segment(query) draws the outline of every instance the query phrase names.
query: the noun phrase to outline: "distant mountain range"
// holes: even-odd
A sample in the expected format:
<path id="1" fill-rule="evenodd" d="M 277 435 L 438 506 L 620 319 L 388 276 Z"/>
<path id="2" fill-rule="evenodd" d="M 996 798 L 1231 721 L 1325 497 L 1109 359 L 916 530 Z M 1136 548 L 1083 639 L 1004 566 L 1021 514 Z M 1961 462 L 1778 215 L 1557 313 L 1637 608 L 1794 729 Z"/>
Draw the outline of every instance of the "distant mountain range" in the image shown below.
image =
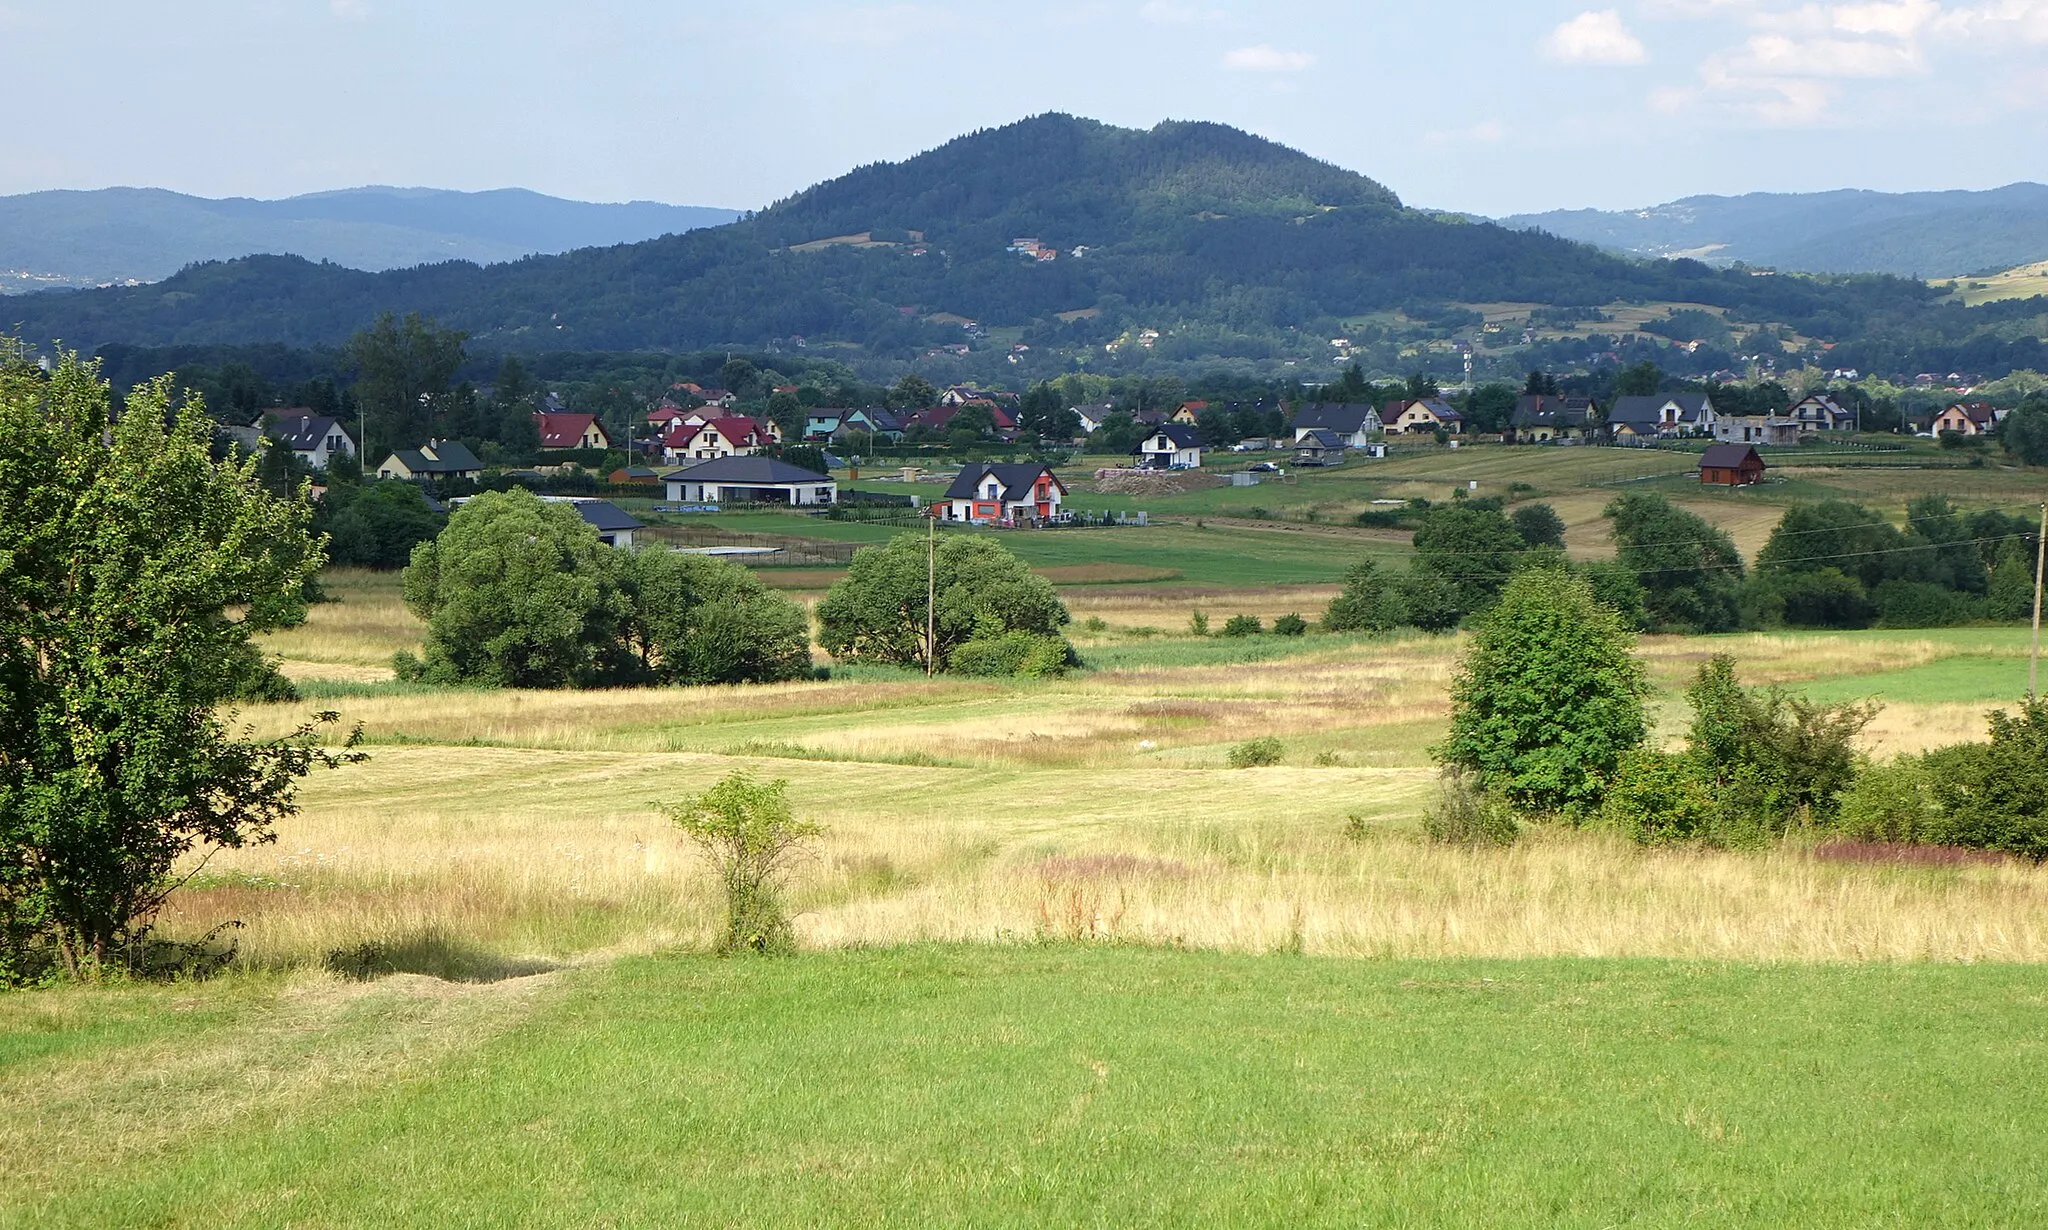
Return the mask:
<path id="1" fill-rule="evenodd" d="M 1501 218 L 1504 226 L 1543 231 L 1630 255 L 1656 257 L 1690 256 L 1714 264 L 1744 263 L 1790 271 L 1829 273 L 1882 273 L 1933 278 L 1987 274 L 2048 259 L 2048 184 L 2017 183 L 1989 191 L 1949 191 L 1894 194 L 1856 190 L 1795 194 L 1756 193 L 1739 196 L 1698 196 L 1631 211 L 1565 210 Z"/>
<path id="2" fill-rule="evenodd" d="M 593 205 L 516 189 L 476 192 L 368 187 L 273 200 L 200 198 L 158 189 L 115 188 L 91 191 L 51 191 L 0 197 L 0 293 L 161 281 L 194 262 L 239 258 L 259 253 L 288 254 L 370 272 L 459 259 L 485 265 L 582 248 L 629 243 L 731 222 L 740 216 L 735 210 L 644 202 Z"/>

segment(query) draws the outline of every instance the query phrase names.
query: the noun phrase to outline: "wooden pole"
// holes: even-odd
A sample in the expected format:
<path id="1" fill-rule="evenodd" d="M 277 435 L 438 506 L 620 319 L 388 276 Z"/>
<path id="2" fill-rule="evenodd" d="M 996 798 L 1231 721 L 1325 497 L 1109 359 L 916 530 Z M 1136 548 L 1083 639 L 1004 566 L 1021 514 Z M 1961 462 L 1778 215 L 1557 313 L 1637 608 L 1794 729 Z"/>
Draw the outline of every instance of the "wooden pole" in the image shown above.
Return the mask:
<path id="1" fill-rule="evenodd" d="M 2029 684 L 2028 696 L 2030 700 L 2037 698 L 2038 667 L 2040 654 L 2041 622 L 2043 599 L 2043 581 L 2044 567 L 2048 567 L 2048 502 L 2044 502 L 2043 507 L 2040 533 L 2037 539 L 2037 564 L 2032 617 L 2032 647 L 2030 659 Z"/>
<path id="2" fill-rule="evenodd" d="M 936 517 L 928 515 L 928 581 L 926 657 L 928 679 L 935 676 L 935 551 Z M 2038 597 L 2037 593 L 2037 627 L 2038 631 Z"/>

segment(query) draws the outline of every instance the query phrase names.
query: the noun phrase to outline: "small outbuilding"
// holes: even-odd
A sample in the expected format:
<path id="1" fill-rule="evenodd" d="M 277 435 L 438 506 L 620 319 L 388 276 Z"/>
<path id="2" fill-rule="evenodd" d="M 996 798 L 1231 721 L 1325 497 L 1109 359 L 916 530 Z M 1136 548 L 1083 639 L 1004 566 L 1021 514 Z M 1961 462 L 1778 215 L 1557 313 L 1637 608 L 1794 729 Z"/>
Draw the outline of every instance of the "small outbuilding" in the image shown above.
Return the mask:
<path id="1" fill-rule="evenodd" d="M 1719 443 L 1709 447 L 1702 456 L 1699 465 L 1700 482 L 1705 485 L 1741 486 L 1754 485 L 1762 481 L 1766 466 L 1754 446 L 1731 443 Z"/>

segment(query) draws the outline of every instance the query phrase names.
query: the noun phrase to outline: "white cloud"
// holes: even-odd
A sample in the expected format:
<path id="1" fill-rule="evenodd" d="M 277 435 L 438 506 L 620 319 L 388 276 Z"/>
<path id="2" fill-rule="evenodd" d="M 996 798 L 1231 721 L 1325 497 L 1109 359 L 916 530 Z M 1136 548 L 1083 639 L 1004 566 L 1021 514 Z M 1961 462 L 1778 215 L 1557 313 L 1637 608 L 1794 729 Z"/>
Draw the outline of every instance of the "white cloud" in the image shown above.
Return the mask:
<path id="1" fill-rule="evenodd" d="M 1139 16 L 1145 21 L 1161 25 L 1213 23 L 1225 20 L 1227 15 L 1220 10 L 1195 8 L 1173 3 L 1169 0 L 1149 0 L 1139 9 Z"/>
<path id="2" fill-rule="evenodd" d="M 1549 59 L 1567 63 L 1620 65 L 1645 63 L 1648 59 L 1648 52 L 1640 40 L 1628 30 L 1617 10 L 1586 11 L 1556 27 L 1539 44 L 1539 50 Z"/>
<path id="3" fill-rule="evenodd" d="M 1507 126 L 1497 119 L 1487 119 L 1464 128 L 1432 131 L 1425 134 L 1424 142 L 1431 145 L 1494 144 L 1504 139 L 1508 133 Z"/>
<path id="4" fill-rule="evenodd" d="M 359 21 L 367 19 L 370 14 L 369 6 L 365 0 L 330 0 L 330 10 L 336 19 Z"/>
<path id="5" fill-rule="evenodd" d="M 1305 71 L 1315 63 L 1316 57 L 1311 53 L 1279 50 L 1269 45 L 1263 44 L 1234 50 L 1225 54 L 1222 61 L 1225 68 L 1242 71 L 1289 73 Z"/>
<path id="6" fill-rule="evenodd" d="M 960 24 L 956 14 L 938 8 L 902 3 L 823 12 L 791 19 L 787 27 L 802 38 L 828 43 L 876 47 L 894 46 L 939 30 L 955 28 Z"/>

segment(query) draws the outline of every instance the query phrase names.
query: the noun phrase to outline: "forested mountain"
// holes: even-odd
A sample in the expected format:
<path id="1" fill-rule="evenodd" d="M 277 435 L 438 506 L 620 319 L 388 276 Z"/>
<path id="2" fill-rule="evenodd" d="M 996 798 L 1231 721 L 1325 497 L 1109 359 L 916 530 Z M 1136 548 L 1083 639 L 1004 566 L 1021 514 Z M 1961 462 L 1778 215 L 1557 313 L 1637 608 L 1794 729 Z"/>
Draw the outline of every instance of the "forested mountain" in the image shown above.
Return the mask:
<path id="1" fill-rule="evenodd" d="M 515 189 L 475 192 L 370 187 L 273 200 L 199 198 L 157 189 L 116 188 L 92 191 L 52 191 L 0 197 L 0 293 L 164 279 L 190 263 L 266 253 L 292 254 L 363 270 L 382 270 L 457 259 L 486 263 L 636 241 L 729 222 L 740 216 L 733 210 L 653 203 L 590 204 Z"/>
<path id="2" fill-rule="evenodd" d="M 1629 260 L 1557 237 L 1411 210 L 1374 181 L 1225 126 L 1175 122 L 1138 132 L 1058 114 L 971 134 L 901 163 L 864 167 L 726 227 L 485 267 L 458 261 L 373 274 L 274 256 L 193 266 L 159 285 L 26 297 L 7 304 L 28 339 L 72 344 L 338 343 L 385 311 L 421 313 L 468 332 L 479 351 L 595 351 L 778 347 L 900 362 L 995 331 L 1002 343 L 1033 346 L 1032 364 L 1089 353 L 1105 362 L 1121 339 L 1138 338 L 1115 361 L 1138 351 L 1178 362 L 1329 363 L 1331 330 L 1377 337 L 1399 363 L 1396 329 L 1476 327 L 1478 316 L 1459 305 L 1503 301 L 1577 308 L 1623 301 L 1698 303 L 1830 341 L 1878 336 L 1887 358 L 1909 351 L 1937 315 L 1945 343 L 1976 337 L 1978 316 L 1933 305 L 1936 291 L 1899 278 L 1758 277 L 1690 261 Z M 2008 320 L 1998 346 L 2027 330 Z M 1978 366 L 2007 361 L 1999 350 Z"/>
<path id="3" fill-rule="evenodd" d="M 1659 257 L 1690 255 L 1717 265 L 1738 262 L 1797 271 L 1939 277 L 1998 271 L 2048 259 L 2048 185 L 2018 183 L 1994 190 L 1891 194 L 1856 190 L 1798 194 L 1755 193 L 1739 196 L 1698 196 L 1632 211 L 1567 210 L 1502 218 L 1505 226 L 1539 230 L 1633 255 Z"/>

